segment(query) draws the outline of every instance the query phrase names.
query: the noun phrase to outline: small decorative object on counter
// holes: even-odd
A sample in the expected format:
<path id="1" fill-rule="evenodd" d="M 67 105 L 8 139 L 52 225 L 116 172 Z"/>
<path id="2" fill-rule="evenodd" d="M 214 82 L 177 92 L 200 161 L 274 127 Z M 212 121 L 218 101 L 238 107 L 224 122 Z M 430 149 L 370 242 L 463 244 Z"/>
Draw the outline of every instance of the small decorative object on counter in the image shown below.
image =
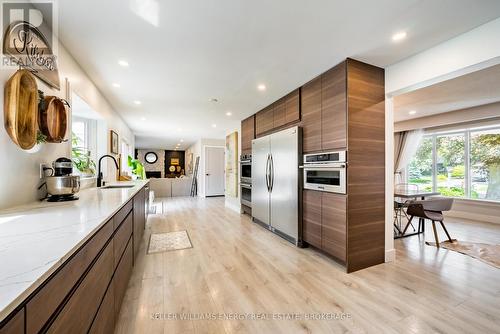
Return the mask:
<path id="1" fill-rule="evenodd" d="M 38 113 L 37 109 L 38 105 L 38 92 L 36 80 L 29 70 L 18 70 L 6 83 L 4 91 L 4 124 L 7 132 L 14 143 L 24 150 L 28 150 L 34 147 L 37 141 L 37 133 L 38 129 L 37 122 Z"/>

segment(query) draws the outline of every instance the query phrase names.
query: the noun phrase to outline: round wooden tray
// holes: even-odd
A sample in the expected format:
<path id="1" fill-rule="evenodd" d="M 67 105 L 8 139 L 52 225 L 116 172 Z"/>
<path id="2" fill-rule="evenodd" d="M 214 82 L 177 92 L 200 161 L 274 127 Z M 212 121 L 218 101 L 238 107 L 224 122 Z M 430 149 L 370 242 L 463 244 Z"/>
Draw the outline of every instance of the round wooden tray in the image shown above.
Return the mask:
<path id="1" fill-rule="evenodd" d="M 55 96 L 47 96 L 44 98 L 45 104 L 45 108 L 39 110 L 39 116 L 38 121 L 40 130 L 46 137 L 46 141 L 52 143 L 59 143 L 63 141 L 65 137 L 67 128 L 67 113 L 64 101 Z"/>
<path id="2" fill-rule="evenodd" d="M 35 146 L 37 137 L 38 95 L 37 83 L 32 73 L 27 70 L 18 70 L 7 82 L 4 89 L 4 124 L 7 132 L 15 144 L 25 150 L 28 150 Z"/>

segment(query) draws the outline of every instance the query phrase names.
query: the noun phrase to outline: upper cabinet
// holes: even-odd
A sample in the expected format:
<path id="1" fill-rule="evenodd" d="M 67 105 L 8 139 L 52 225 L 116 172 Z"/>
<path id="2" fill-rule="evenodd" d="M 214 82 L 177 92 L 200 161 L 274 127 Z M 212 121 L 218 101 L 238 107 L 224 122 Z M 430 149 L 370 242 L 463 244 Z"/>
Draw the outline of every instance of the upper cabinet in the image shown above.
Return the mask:
<path id="1" fill-rule="evenodd" d="M 346 66 L 345 61 L 309 82 L 302 87 L 302 100 L 303 140 L 303 149 L 305 153 L 346 148 L 347 144 L 347 131 Z"/>
<path id="2" fill-rule="evenodd" d="M 260 111 L 255 116 L 255 130 L 256 136 L 258 136 L 271 132 L 271 131 L 299 121 L 300 119 L 300 98 L 299 89 L 297 89 Z"/>
<path id="3" fill-rule="evenodd" d="M 255 116 L 253 115 L 241 121 L 241 148 L 242 154 L 250 154 L 252 149 L 252 140 L 255 139 Z"/>

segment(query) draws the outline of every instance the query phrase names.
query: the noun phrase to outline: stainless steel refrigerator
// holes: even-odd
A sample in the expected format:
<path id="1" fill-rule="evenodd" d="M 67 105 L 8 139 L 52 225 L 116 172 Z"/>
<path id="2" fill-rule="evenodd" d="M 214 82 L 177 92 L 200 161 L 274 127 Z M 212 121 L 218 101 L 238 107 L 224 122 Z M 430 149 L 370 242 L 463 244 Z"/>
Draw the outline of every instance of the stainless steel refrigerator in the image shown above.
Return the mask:
<path id="1" fill-rule="evenodd" d="M 299 233 L 299 214 L 300 210 L 299 195 L 300 179 L 299 166 L 302 155 L 302 132 L 300 127 L 293 127 L 252 141 L 252 214 L 253 220 L 265 226 L 277 234 L 297 245 L 301 244 L 301 233 Z"/>

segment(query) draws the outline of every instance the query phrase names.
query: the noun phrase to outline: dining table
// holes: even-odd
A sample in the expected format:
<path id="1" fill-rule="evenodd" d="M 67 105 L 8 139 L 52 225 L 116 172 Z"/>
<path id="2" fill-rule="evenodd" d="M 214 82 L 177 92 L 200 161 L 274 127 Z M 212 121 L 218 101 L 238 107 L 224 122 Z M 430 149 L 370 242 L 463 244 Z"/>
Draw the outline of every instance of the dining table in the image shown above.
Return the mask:
<path id="1" fill-rule="evenodd" d="M 403 199 L 408 200 L 424 200 L 428 197 L 440 195 L 440 192 L 418 190 L 410 189 L 397 189 L 394 193 L 394 197 Z M 419 220 L 419 225 L 416 231 L 412 233 L 403 233 L 401 227 L 397 225 L 396 221 L 394 222 L 395 232 L 394 238 L 396 239 L 403 238 L 416 235 L 421 234 L 425 232 L 425 221 L 422 217 Z"/>

